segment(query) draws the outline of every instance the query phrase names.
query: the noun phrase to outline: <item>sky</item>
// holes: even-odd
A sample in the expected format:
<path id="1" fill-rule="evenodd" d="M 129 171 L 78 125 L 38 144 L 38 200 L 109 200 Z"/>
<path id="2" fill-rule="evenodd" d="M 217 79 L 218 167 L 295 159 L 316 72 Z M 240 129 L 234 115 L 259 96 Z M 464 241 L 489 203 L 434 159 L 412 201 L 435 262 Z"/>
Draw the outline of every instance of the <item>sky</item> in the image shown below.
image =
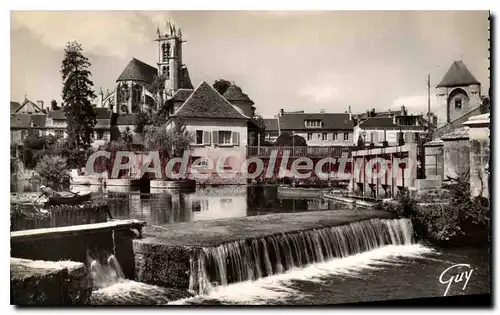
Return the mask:
<path id="1" fill-rule="evenodd" d="M 48 105 L 53 98 L 60 102 L 62 85 L 60 70 L 65 43 L 75 40 L 83 44 L 84 54 L 90 59 L 92 76 L 96 91 L 114 88 L 116 79 L 133 57 L 153 65 L 157 63 L 156 29 L 166 30 L 166 21 L 172 19 L 184 35 L 183 62 L 188 66 L 193 84 L 197 86 L 202 80 L 211 83 L 221 78 L 236 82 L 255 103 L 257 112 L 268 118 L 273 117 L 282 109 L 289 111 L 295 110 L 337 112 L 345 112 L 350 105 L 354 113 L 374 108 L 378 110 L 399 109 L 403 104 L 413 113 L 427 112 L 427 73 L 431 78 L 431 110 L 437 114 L 440 121 L 445 120 L 445 109 L 436 104 L 435 88 L 454 60 L 462 60 L 481 84 L 482 93 L 486 95 L 489 87 L 488 11 L 11 11 L 11 101 L 23 101 L 26 95 L 31 101 L 42 100 Z"/>

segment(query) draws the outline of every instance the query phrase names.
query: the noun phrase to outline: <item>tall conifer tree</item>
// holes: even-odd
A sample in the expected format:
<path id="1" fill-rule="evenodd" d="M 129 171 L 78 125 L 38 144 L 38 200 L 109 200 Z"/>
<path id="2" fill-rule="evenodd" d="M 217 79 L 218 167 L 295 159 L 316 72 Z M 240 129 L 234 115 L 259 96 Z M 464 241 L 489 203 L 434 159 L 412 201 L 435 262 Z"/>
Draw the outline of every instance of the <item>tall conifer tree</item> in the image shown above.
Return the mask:
<path id="1" fill-rule="evenodd" d="M 91 65 L 87 57 L 84 56 L 82 47 L 77 41 L 67 43 L 66 47 L 64 51 L 65 54 L 61 70 L 63 85 L 62 95 L 64 108 L 68 123 L 67 127 L 69 148 L 88 148 L 92 142 L 94 127 L 96 123 L 96 116 L 92 108 L 91 101 L 96 97 L 93 90 L 93 83 L 91 79 L 91 73 L 89 69 Z"/>

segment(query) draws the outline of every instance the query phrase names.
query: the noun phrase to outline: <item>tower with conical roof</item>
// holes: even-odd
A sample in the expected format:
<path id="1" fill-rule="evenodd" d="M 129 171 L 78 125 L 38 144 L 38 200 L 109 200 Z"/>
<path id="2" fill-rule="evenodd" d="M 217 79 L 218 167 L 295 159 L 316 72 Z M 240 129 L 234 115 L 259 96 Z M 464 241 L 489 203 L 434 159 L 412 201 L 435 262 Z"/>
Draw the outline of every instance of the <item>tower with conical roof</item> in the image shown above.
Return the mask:
<path id="1" fill-rule="evenodd" d="M 453 63 L 441 81 L 437 86 L 436 92 L 438 100 L 438 104 L 441 106 L 446 106 L 447 112 L 446 122 L 450 123 L 477 108 L 481 105 L 481 95 L 480 84 L 470 72 L 462 61 L 454 61 Z"/>
<path id="2" fill-rule="evenodd" d="M 158 74 L 163 76 L 165 79 L 165 93 L 167 97 L 171 97 L 176 90 L 180 88 L 182 79 L 182 43 L 183 43 L 181 30 L 176 28 L 172 21 L 166 22 L 166 31 L 162 33 L 158 27 L 157 29 L 158 55 L 158 61 L 157 65 L 158 69 Z"/>
<path id="3" fill-rule="evenodd" d="M 253 117 L 255 111 L 254 102 L 243 92 L 241 88 L 233 83 L 226 91 L 223 95 L 225 99 L 229 101 L 233 105 L 240 109 L 244 115 L 249 117 Z"/>

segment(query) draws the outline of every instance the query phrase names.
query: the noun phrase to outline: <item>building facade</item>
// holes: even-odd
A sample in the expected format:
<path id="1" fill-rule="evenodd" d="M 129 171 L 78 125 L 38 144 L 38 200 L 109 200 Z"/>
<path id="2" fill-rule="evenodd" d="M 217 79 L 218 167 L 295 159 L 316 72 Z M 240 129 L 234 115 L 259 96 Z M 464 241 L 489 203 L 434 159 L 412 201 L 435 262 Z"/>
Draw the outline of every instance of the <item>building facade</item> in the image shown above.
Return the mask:
<path id="1" fill-rule="evenodd" d="M 278 117 L 279 134 L 286 133 L 303 137 L 307 142 L 307 146 L 348 146 L 353 145 L 353 132 L 354 124 L 348 113 L 290 113 L 282 112 Z"/>

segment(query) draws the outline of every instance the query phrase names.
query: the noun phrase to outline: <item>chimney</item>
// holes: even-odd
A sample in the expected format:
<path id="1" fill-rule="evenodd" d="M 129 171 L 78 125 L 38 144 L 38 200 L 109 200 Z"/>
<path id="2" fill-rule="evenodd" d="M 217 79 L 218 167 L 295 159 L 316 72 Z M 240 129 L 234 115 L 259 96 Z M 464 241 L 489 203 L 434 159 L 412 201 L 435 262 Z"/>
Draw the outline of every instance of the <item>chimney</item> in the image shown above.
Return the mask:
<path id="1" fill-rule="evenodd" d="M 280 109 L 280 114 L 278 115 L 283 116 L 284 114 L 284 109 Z"/>
<path id="2" fill-rule="evenodd" d="M 43 106 L 43 101 L 41 100 L 37 100 L 37 102 L 36 102 L 38 107 L 43 110 L 44 109 Z"/>
<path id="3" fill-rule="evenodd" d="M 349 104 L 348 111 L 349 117 L 349 121 L 353 120 L 352 119 L 352 114 L 351 107 Z"/>
<path id="4" fill-rule="evenodd" d="M 325 112 L 325 109 L 321 109 L 320 112 L 322 114 L 326 113 Z"/>
<path id="5" fill-rule="evenodd" d="M 406 110 L 404 105 L 402 105 L 401 108 L 401 115 L 404 115 L 402 116 L 406 115 Z"/>

